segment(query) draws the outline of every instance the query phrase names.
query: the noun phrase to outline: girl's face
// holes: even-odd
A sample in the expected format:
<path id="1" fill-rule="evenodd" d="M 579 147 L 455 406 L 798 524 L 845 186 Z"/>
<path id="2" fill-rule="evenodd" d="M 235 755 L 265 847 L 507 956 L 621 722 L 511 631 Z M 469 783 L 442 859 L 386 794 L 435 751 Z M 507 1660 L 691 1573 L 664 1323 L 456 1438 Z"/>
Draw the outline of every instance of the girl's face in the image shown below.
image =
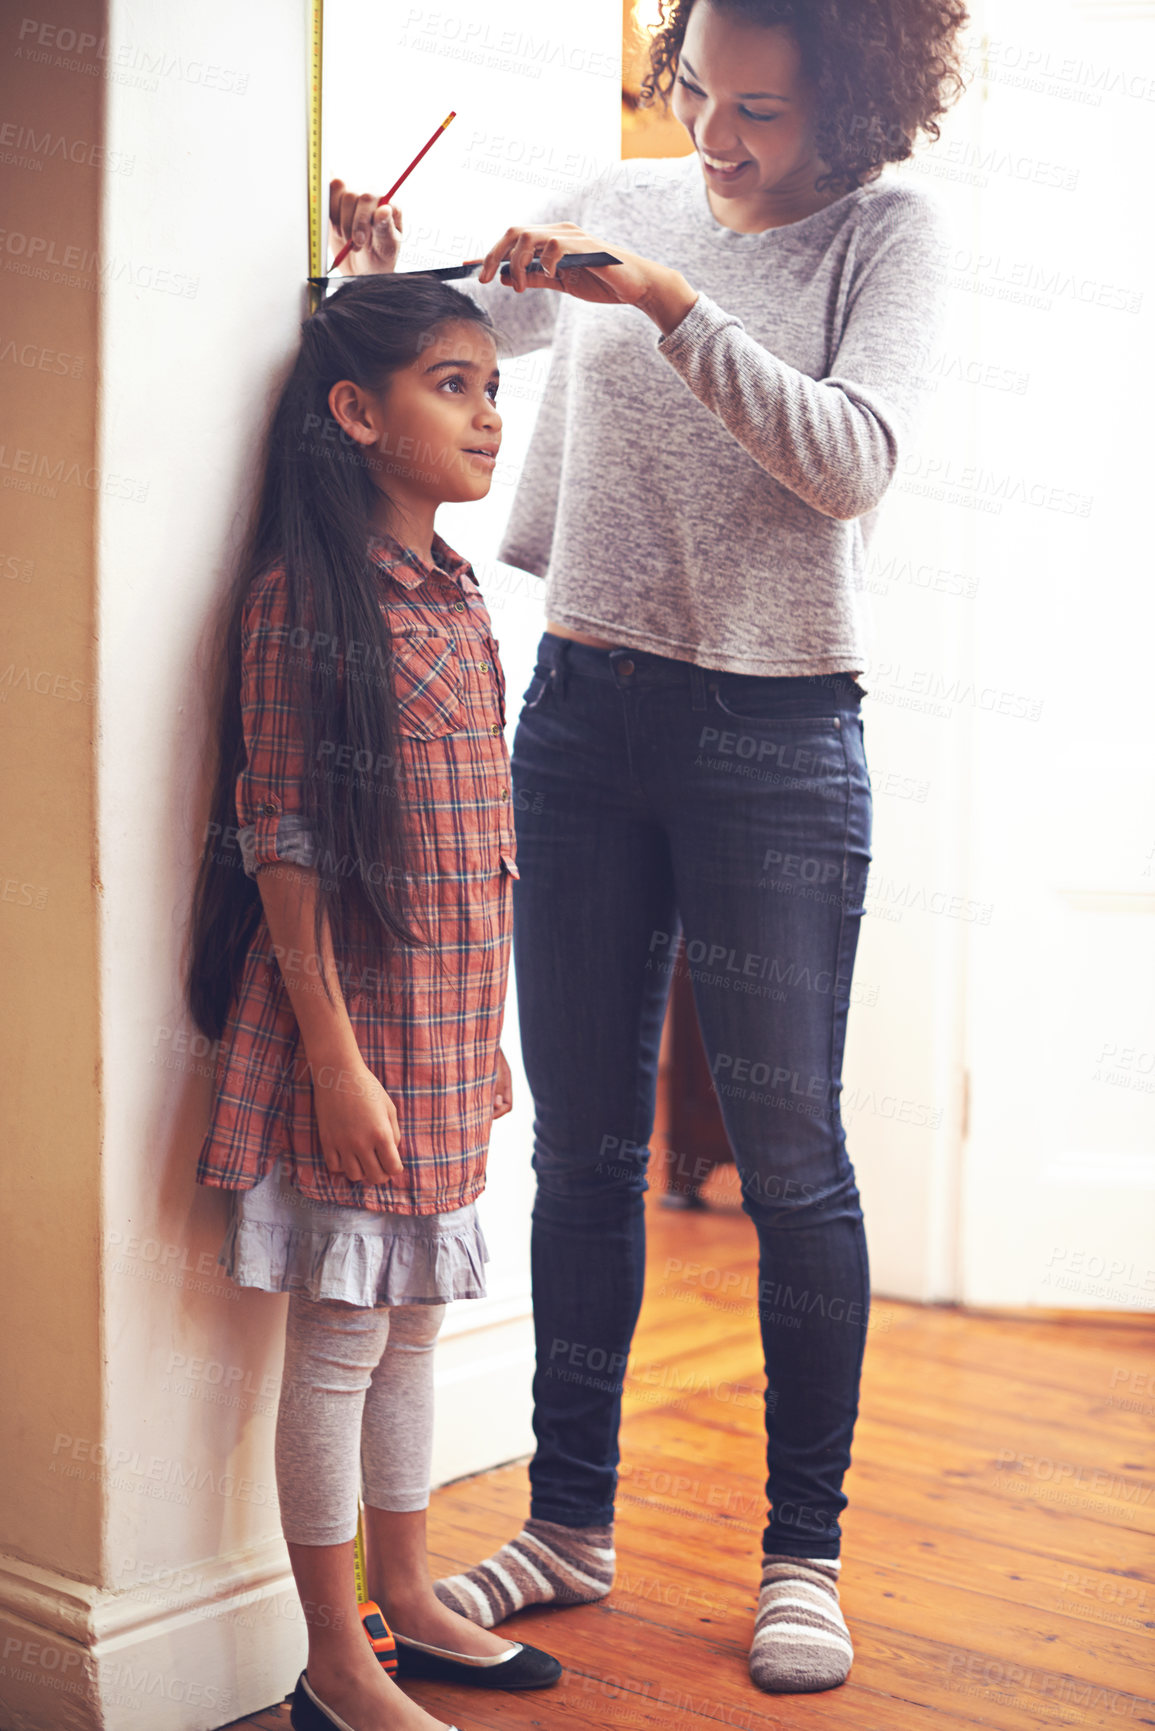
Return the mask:
<path id="1" fill-rule="evenodd" d="M 381 488 L 406 512 L 424 518 L 441 503 L 477 501 L 488 493 L 501 441 L 502 420 L 495 403 L 499 377 L 495 341 L 480 325 L 468 320 L 447 320 L 428 331 L 428 341 L 414 362 L 392 374 L 381 392 L 370 392 L 344 381 L 330 392 L 330 405 L 339 421 L 363 444 L 376 446 Z"/>
<path id="2" fill-rule="evenodd" d="M 468 502 L 488 494 L 501 440 L 502 419 L 496 407 L 499 373 L 495 340 L 477 324 L 467 320 L 452 320 L 433 328 L 428 345 L 413 363 L 393 374 L 384 394 L 387 432 L 385 447 L 400 445 L 391 458 L 412 454 L 412 474 L 397 476 L 429 502 Z M 387 472 L 386 491 L 395 491 L 395 477 Z"/>
<path id="3" fill-rule="evenodd" d="M 812 133 L 813 93 L 801 72 L 801 52 L 788 28 L 745 23 L 718 10 L 706 0 L 696 0 L 686 26 L 671 99 L 672 112 L 689 133 L 701 161 L 711 207 L 723 222 L 724 201 L 734 201 L 729 213 L 742 222 L 789 211 L 806 202 L 818 209 L 830 198 L 814 194 L 813 182 L 825 167 L 818 159 Z"/>

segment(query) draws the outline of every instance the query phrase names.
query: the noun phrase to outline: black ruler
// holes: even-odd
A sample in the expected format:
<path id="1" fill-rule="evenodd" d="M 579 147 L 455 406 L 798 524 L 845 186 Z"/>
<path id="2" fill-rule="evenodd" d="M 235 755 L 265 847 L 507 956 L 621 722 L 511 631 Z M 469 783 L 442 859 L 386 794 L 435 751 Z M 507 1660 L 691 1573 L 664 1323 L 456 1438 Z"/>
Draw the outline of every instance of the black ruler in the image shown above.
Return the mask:
<path id="1" fill-rule="evenodd" d="M 555 268 L 559 269 L 607 265 L 623 262 L 607 250 L 585 253 L 562 254 Z M 424 270 L 391 273 L 399 275 L 425 275 L 442 280 L 458 279 L 470 276 L 480 269 L 482 259 L 468 264 Z M 324 290 L 355 278 L 340 274 L 332 278 L 325 276 L 312 277 L 308 279 L 311 286 Z M 527 274 L 544 274 L 544 269 L 539 260 L 535 259 L 525 267 Z M 503 261 L 502 272 L 508 272 L 508 263 Z"/>

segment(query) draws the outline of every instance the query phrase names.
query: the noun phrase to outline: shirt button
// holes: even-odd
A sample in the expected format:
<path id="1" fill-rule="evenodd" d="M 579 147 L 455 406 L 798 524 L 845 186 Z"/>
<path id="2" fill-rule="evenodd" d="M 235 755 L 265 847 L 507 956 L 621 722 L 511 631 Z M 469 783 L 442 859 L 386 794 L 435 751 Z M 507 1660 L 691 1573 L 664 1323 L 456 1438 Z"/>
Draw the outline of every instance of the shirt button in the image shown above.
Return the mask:
<path id="1" fill-rule="evenodd" d="M 466 603 L 462 601 L 453 602 L 453 610 L 458 611 L 462 611 L 466 610 Z"/>
<path id="2" fill-rule="evenodd" d="M 265 801 L 261 808 L 264 815 L 272 815 L 276 814 L 279 808 L 275 802 L 271 801 Z"/>
<path id="3" fill-rule="evenodd" d="M 483 661 L 479 664 L 481 670 L 486 671 L 490 670 L 490 663 L 487 661 Z"/>
<path id="4" fill-rule="evenodd" d="M 490 730 L 492 734 L 496 735 L 500 734 L 502 730 L 500 724 L 493 723 L 491 726 Z"/>
<path id="5" fill-rule="evenodd" d="M 509 789 L 503 786 L 500 796 L 502 800 L 508 799 L 509 795 Z"/>

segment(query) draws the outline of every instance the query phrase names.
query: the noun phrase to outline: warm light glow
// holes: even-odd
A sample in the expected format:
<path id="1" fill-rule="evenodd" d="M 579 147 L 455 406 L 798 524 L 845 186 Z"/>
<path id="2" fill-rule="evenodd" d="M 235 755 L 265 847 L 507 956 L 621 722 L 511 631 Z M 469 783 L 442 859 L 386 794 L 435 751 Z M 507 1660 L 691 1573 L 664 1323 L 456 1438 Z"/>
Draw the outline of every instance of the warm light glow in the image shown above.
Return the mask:
<path id="1" fill-rule="evenodd" d="M 649 35 L 661 25 L 661 9 L 660 0 L 634 0 L 634 15 L 636 27 L 643 33 Z"/>

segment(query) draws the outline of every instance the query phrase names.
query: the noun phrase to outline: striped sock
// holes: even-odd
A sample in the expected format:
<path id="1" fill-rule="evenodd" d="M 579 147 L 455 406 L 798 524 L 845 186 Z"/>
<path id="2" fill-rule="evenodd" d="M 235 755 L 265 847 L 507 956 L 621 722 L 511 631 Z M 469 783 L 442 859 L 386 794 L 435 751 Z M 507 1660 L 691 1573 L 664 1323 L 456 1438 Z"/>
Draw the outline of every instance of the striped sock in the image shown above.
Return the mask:
<path id="1" fill-rule="evenodd" d="M 840 1608 L 837 1581 L 841 1565 L 840 1559 L 808 1559 L 780 1554 L 764 1554 L 754 1638 L 749 1659 L 750 1675 L 758 1687 L 769 1692 L 805 1692 L 833 1688 L 846 1681 L 854 1655 L 849 1632 Z"/>
<path id="2" fill-rule="evenodd" d="M 573 1528 L 530 1517 L 517 1537 L 469 1571 L 435 1581 L 432 1589 L 443 1604 L 482 1627 L 491 1628 L 520 1609 L 537 1604 L 575 1605 L 602 1599 L 612 1588 L 615 1562 L 612 1526 Z"/>

